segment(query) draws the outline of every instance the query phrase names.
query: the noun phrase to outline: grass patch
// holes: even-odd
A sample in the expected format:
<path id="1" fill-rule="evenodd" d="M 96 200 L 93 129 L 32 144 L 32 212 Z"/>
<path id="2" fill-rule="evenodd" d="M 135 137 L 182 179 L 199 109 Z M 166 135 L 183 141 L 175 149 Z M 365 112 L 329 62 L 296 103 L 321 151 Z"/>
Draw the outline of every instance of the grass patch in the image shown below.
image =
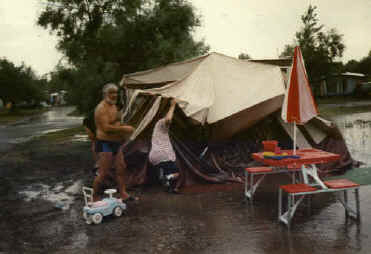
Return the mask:
<path id="1" fill-rule="evenodd" d="M 371 111 L 371 105 L 345 106 L 345 103 L 349 104 L 355 102 L 371 102 L 371 97 L 365 98 L 360 98 L 349 96 L 334 96 L 327 98 L 316 98 L 316 103 L 317 103 L 320 114 L 326 117 L 330 117 L 338 115 L 369 112 Z"/>
<path id="2" fill-rule="evenodd" d="M 28 117 L 40 114 L 45 112 L 49 110 L 50 109 L 44 108 L 37 108 L 35 109 L 17 109 L 14 111 L 4 110 L 0 110 L 0 124 L 7 124 L 22 120 L 27 117 Z"/>
<path id="3" fill-rule="evenodd" d="M 367 101 L 371 102 L 371 97 L 363 97 L 345 96 L 331 96 L 333 97 L 320 98 L 316 98 L 315 100 L 318 105 L 325 104 L 340 104 L 352 102 L 367 102 Z"/>
<path id="4" fill-rule="evenodd" d="M 81 127 L 77 127 L 63 130 L 50 133 L 49 133 L 38 138 L 39 139 L 45 141 L 59 143 L 63 142 L 62 143 L 71 141 L 74 137 L 76 135 L 81 135 L 86 134 L 85 130 L 83 126 L 79 126 Z"/>
<path id="5" fill-rule="evenodd" d="M 83 116 L 83 115 L 79 110 L 75 109 L 75 110 L 68 114 L 66 115 L 70 116 L 77 117 Z"/>
<path id="6" fill-rule="evenodd" d="M 0 168 L 9 176 L 17 181 L 26 182 L 33 179 L 41 179 L 45 177 L 49 181 L 60 181 L 65 175 L 75 173 L 80 170 L 85 169 L 90 169 L 94 163 L 91 152 L 90 146 L 90 142 L 81 142 L 76 140 L 74 136 L 77 134 L 85 134 L 83 127 L 77 127 L 46 134 L 40 137 L 36 137 L 24 143 L 17 144 L 9 151 L 0 155 Z"/>
<path id="7" fill-rule="evenodd" d="M 329 107 L 324 104 L 322 105 L 318 105 L 318 109 L 321 115 L 329 117 L 339 115 L 351 114 L 358 113 L 371 112 L 371 105 L 357 106 L 347 107 L 343 106 Z"/>
<path id="8" fill-rule="evenodd" d="M 18 144 L 9 152 L 0 157 L 0 168 L 1 166 L 1 162 L 5 162 L 9 163 L 15 167 L 24 166 L 31 163 L 46 163 L 48 160 L 53 166 L 53 161 L 56 163 L 80 152 L 82 146 L 84 151 L 90 152 L 90 142 L 74 142 L 74 136 L 78 134 L 85 134 L 84 127 L 77 127 L 46 134 L 42 136 L 34 138 L 24 143 Z"/>

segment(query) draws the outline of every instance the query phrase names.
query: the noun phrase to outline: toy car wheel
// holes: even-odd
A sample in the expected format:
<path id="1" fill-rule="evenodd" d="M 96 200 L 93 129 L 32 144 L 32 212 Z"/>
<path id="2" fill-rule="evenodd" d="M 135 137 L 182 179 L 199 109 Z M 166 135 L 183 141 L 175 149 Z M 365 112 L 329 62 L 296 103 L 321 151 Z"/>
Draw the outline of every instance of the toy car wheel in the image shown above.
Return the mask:
<path id="1" fill-rule="evenodd" d="M 97 213 L 93 214 L 91 218 L 94 223 L 95 224 L 99 224 L 101 223 L 103 219 L 103 215 L 100 213 Z"/>
<path id="2" fill-rule="evenodd" d="M 123 212 L 121 207 L 118 206 L 114 208 L 113 212 L 116 217 L 120 217 L 121 216 Z"/>

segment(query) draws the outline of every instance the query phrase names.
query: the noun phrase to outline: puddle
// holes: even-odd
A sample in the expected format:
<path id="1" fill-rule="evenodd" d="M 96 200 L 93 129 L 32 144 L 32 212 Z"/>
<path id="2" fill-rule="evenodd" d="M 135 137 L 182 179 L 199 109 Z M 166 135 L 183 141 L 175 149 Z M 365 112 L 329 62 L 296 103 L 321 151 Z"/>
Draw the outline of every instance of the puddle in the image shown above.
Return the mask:
<path id="1" fill-rule="evenodd" d="M 74 202 L 75 198 L 74 196 L 80 192 L 82 186 L 82 182 L 83 181 L 79 180 L 67 186 L 62 183 L 58 183 L 56 186 L 52 187 L 48 185 L 40 183 L 27 186 L 26 189 L 18 192 L 22 199 L 28 202 L 30 202 L 36 199 L 42 199 L 54 203 L 55 207 L 65 210 L 68 210 Z"/>
<path id="2" fill-rule="evenodd" d="M 363 166 L 371 166 L 371 112 L 366 112 L 364 113 L 359 113 L 337 116 L 333 117 L 332 119 L 337 125 L 342 133 L 349 150 L 353 158 L 356 160 L 364 162 L 366 164 Z"/>
<path id="3" fill-rule="evenodd" d="M 41 135 L 55 132 L 63 130 L 63 128 L 58 128 L 60 129 L 54 129 L 46 130 L 41 132 Z"/>
<path id="4" fill-rule="evenodd" d="M 9 141 L 8 143 L 11 144 L 18 144 L 26 142 L 30 140 L 36 136 L 28 136 L 30 137 L 25 137 L 15 138 Z"/>
<path id="5" fill-rule="evenodd" d="M 65 192 L 71 194 L 76 194 L 80 192 L 81 192 L 82 186 L 82 181 L 80 180 L 77 181 L 72 184 L 72 185 L 67 188 L 66 188 Z"/>
<path id="6" fill-rule="evenodd" d="M 88 235 L 84 232 L 78 232 L 71 236 L 71 240 L 72 244 L 70 246 L 66 246 L 65 249 L 65 250 L 69 250 L 74 251 L 77 249 L 81 249 L 82 250 L 86 248 L 88 244 L 89 240 L 89 239 Z"/>
<path id="7" fill-rule="evenodd" d="M 8 145 L 11 144 L 17 144 L 29 141 L 31 139 L 45 134 L 54 132 L 70 128 L 81 126 L 82 122 L 82 117 L 76 117 L 68 116 L 68 114 L 74 110 L 74 107 L 58 107 L 52 109 L 49 111 L 42 114 L 42 115 L 25 120 L 13 125 L 2 127 L 0 134 L 0 152 L 5 151 L 9 148 Z"/>
<path id="8" fill-rule="evenodd" d="M 74 136 L 72 140 L 75 141 L 85 142 L 89 141 L 88 135 L 77 134 L 75 135 Z"/>

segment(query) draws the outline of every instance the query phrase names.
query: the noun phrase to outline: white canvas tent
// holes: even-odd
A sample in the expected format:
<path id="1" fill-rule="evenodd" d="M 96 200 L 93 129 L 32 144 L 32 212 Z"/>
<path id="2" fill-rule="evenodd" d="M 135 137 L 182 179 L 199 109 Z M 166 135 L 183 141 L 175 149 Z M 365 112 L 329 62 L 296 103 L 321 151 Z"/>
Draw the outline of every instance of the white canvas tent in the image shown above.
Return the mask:
<path id="1" fill-rule="evenodd" d="M 125 148 L 126 161 L 131 169 L 130 184 L 141 184 L 146 182 L 148 162 L 148 154 L 150 147 L 150 139 L 154 122 L 160 118 L 162 113 L 166 112 L 168 102 L 163 102 L 161 97 L 169 97 L 176 98 L 181 112 L 177 109 L 172 127 L 173 131 L 171 136 L 174 147 L 177 152 L 177 159 L 180 169 L 185 172 L 180 183 L 186 185 L 194 182 L 189 178 L 198 177 L 210 182 L 222 182 L 236 175 L 242 176 L 244 168 L 251 164 L 251 152 L 257 152 L 261 141 L 267 138 L 278 139 L 284 147 L 293 147 L 285 144 L 292 136 L 293 132 L 281 119 L 278 111 L 282 106 L 285 90 L 284 76 L 279 66 L 237 59 L 217 53 L 212 53 L 207 55 L 145 71 L 124 75 L 120 83 L 128 93 L 129 101 L 122 117 L 137 128 Z M 331 124 L 326 124 L 324 120 L 317 117 L 297 132 L 297 144 L 299 148 L 308 148 L 313 147 L 335 152 L 341 154 L 343 159 L 337 165 L 329 165 L 331 171 L 346 166 L 352 165 L 353 161 L 342 138 Z M 197 129 L 206 130 L 204 135 L 199 141 Z M 276 117 L 279 121 L 272 121 Z"/>
<path id="2" fill-rule="evenodd" d="M 214 138 L 222 138 L 230 136 L 239 131 L 250 126 L 267 115 L 277 110 L 281 107 L 285 89 L 283 77 L 280 68 L 277 66 L 241 60 L 217 53 L 211 53 L 204 56 L 150 70 L 124 75 L 120 84 L 129 89 L 135 90 L 139 93 L 156 94 L 166 97 L 176 98 L 180 103 L 178 104 L 186 116 L 202 124 L 208 124 L 212 126 Z M 233 126 L 230 125 L 233 120 Z"/>

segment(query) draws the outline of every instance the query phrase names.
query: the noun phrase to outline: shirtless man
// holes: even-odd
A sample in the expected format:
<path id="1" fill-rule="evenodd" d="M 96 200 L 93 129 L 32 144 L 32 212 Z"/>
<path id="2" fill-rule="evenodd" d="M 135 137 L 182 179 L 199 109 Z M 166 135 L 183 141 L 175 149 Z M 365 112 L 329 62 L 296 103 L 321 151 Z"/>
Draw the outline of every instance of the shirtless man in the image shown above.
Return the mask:
<path id="1" fill-rule="evenodd" d="M 94 199 L 98 200 L 97 194 L 99 191 L 106 178 L 115 173 L 115 178 L 117 184 L 119 189 L 120 195 L 123 201 L 130 200 L 137 200 L 127 193 L 124 179 L 125 175 L 126 165 L 123 156 L 119 156 L 121 152 L 120 148 L 134 130 L 133 126 L 125 125 L 121 125 L 119 119 L 118 110 L 116 105 L 118 94 L 118 87 L 114 84 L 110 83 L 103 86 L 103 99 L 97 106 L 95 110 L 96 138 L 96 151 L 98 154 L 98 166 L 99 164 L 98 174 L 95 179 L 93 184 L 94 194 Z M 111 171 L 112 165 L 115 169 L 115 172 Z"/>

